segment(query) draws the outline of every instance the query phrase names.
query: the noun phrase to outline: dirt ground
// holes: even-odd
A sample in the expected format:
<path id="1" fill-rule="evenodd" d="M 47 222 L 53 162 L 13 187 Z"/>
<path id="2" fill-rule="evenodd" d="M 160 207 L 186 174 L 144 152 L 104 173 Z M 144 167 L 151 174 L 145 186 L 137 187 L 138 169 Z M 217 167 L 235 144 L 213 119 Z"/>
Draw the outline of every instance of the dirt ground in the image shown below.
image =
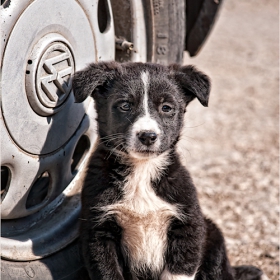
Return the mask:
<path id="1" fill-rule="evenodd" d="M 184 155 L 187 167 L 191 173 L 197 187 L 202 208 L 205 214 L 216 222 L 224 233 L 232 265 L 253 264 L 263 269 L 271 280 L 279 279 L 279 243 L 278 236 L 279 226 L 278 222 L 279 210 L 278 117 L 278 90 L 279 84 L 278 59 L 278 0 L 248 0 L 244 1 L 228 0 L 223 3 L 219 18 L 205 45 L 198 56 L 191 58 L 186 54 L 184 63 L 193 64 L 208 74 L 212 81 L 212 87 L 209 108 L 204 108 L 196 100 L 188 107 L 187 124 L 184 135 Z"/>

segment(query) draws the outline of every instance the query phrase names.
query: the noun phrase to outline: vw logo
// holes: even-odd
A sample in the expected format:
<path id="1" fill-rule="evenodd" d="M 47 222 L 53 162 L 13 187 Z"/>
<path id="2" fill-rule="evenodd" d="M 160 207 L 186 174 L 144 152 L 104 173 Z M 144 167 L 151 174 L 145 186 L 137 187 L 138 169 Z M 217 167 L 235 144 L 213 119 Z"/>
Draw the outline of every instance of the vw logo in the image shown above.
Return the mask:
<path id="1" fill-rule="evenodd" d="M 71 90 L 71 77 L 75 70 L 75 62 L 71 45 L 64 37 L 56 33 L 49 33 L 44 36 L 38 41 L 33 46 L 26 62 L 25 88 L 27 97 L 30 105 L 34 112 L 41 116 L 50 116 L 56 114 L 67 104 L 70 99 L 69 97 Z"/>
<path id="2" fill-rule="evenodd" d="M 59 42 L 55 42 L 48 47 L 42 56 L 40 60 L 37 68 L 36 81 L 36 88 L 38 97 L 41 103 L 45 106 L 49 108 L 55 108 L 61 105 L 67 98 L 71 90 L 71 76 L 74 72 L 74 64 L 71 52 L 65 44 Z"/>

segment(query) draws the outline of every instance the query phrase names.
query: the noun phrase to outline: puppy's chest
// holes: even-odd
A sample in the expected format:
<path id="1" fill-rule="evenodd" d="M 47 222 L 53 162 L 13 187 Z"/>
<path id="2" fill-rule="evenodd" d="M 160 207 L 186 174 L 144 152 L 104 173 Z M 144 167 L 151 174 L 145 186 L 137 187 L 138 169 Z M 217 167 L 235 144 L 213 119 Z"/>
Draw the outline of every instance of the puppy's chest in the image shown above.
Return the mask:
<path id="1" fill-rule="evenodd" d="M 143 269 L 143 267 L 148 267 L 154 271 L 162 271 L 164 264 L 164 254 L 166 250 L 167 242 L 167 232 L 172 218 L 179 216 L 175 205 L 170 204 L 157 196 L 152 187 L 152 181 L 154 174 L 152 169 L 148 170 L 141 168 L 133 170 L 126 180 L 123 187 L 124 191 L 124 196 L 122 200 L 114 205 L 108 206 L 107 210 L 116 217 L 117 222 L 123 228 L 122 241 L 122 247 L 130 262 L 132 269 Z"/>

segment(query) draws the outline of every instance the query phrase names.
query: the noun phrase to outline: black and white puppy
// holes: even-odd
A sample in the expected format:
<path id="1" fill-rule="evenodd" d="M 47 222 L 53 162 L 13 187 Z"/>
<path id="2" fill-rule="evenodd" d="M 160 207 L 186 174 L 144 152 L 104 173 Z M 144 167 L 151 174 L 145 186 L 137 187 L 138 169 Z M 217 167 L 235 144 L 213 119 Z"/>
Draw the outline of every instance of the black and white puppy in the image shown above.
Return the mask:
<path id="1" fill-rule="evenodd" d="M 90 159 L 82 193 L 81 239 L 83 256 L 91 279 L 103 279 L 112 280 L 123 279 L 202 280 L 261 279 L 262 272 L 254 267 L 231 268 L 228 260 L 222 234 L 214 224 L 203 216 L 198 201 L 195 187 L 188 172 L 181 163 L 176 148 L 182 128 L 186 106 L 196 97 L 204 107 L 208 105 L 210 82 L 208 77 L 191 66 L 172 65 L 168 67 L 155 64 L 103 62 L 91 65 L 84 70 L 76 73 L 73 79 L 73 87 L 76 101 L 81 102 L 91 95 L 95 101 L 100 143 Z M 255 274 L 255 278 L 248 278 L 245 276 Z"/>

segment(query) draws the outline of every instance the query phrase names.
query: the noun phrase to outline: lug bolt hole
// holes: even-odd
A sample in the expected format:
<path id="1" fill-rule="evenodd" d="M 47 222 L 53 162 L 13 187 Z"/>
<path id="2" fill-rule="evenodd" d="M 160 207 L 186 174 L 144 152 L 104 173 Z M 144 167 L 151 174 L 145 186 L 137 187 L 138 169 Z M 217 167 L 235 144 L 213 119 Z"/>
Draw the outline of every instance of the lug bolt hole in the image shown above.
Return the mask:
<path id="1" fill-rule="evenodd" d="M 100 32 L 103 33 L 106 31 L 107 27 L 109 24 L 110 17 L 109 13 L 109 9 L 107 0 L 99 0 L 98 5 L 98 24 Z"/>
<path id="2" fill-rule="evenodd" d="M 6 166 L 1 166 L 1 200 L 3 201 L 4 198 L 8 190 L 10 183 L 11 177 L 11 173 L 10 169 Z"/>
<path id="3" fill-rule="evenodd" d="M 90 147 L 90 142 L 87 136 L 85 135 L 83 135 L 79 140 L 75 148 L 72 159 L 71 166 L 71 172 L 74 173 L 77 171 L 84 158 Z"/>
<path id="4" fill-rule="evenodd" d="M 36 179 L 36 180 L 32 186 L 27 198 L 26 203 L 26 208 L 28 209 L 32 207 L 36 206 L 42 203 L 47 197 L 51 183 L 51 178 L 48 172 L 47 171 L 43 173 Z"/>

